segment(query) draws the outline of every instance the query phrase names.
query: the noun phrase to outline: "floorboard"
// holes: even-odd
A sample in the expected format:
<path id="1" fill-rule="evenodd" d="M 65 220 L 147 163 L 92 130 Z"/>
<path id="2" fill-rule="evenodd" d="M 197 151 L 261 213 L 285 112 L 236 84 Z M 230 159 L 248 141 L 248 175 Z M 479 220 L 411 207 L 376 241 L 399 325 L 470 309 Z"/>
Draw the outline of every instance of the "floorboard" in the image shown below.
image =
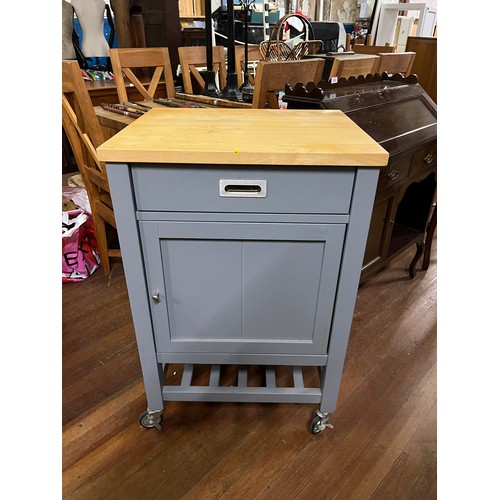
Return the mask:
<path id="1" fill-rule="evenodd" d="M 391 500 L 436 498 L 437 452 L 436 448 L 437 240 L 435 235 L 429 269 L 410 280 L 406 271 L 415 249 L 407 250 L 359 289 L 337 409 L 330 421 L 335 427 L 313 437 L 306 429 L 317 405 L 171 402 L 166 404 L 163 419 L 163 431 L 142 428 L 137 421 L 146 404 L 123 268 L 119 260 L 113 263 L 111 276 L 105 277 L 100 269 L 84 282 L 63 284 L 63 322 L 62 357 L 63 363 L 62 412 L 63 460 L 62 487 L 64 499 L 184 499 L 356 499 Z M 177 379 L 183 374 L 175 372 L 170 376 Z M 278 374 L 278 380 L 285 379 L 290 375 Z"/>

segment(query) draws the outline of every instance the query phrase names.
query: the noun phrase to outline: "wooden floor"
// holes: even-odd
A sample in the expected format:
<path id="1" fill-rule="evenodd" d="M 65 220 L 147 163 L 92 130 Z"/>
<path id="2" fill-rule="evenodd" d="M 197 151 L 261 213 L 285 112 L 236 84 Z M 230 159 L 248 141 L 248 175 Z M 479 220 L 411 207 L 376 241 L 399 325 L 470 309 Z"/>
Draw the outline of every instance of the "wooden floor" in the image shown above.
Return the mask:
<path id="1" fill-rule="evenodd" d="M 359 290 L 337 410 L 330 420 L 334 427 L 314 436 L 307 429 L 317 404 L 166 403 L 162 431 L 140 427 L 138 419 L 146 404 L 122 264 L 114 263 L 111 277 L 104 277 L 101 269 L 85 282 L 63 285 L 63 495 L 66 499 L 141 499 L 343 499 L 424 500 L 436 498 L 436 315 L 437 277 L 436 261 L 437 241 L 435 237 L 430 268 L 409 281 L 406 269 L 415 251 L 411 249 L 400 256 Z"/>

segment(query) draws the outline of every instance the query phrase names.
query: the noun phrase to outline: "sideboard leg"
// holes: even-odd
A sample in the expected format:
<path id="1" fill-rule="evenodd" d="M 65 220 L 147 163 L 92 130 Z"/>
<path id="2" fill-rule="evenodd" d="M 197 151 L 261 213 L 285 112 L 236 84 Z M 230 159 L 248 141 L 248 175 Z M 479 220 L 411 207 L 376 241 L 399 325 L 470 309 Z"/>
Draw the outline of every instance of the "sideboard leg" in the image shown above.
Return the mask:
<path id="1" fill-rule="evenodd" d="M 426 235 L 424 256 L 422 266 L 422 270 L 427 270 L 429 266 L 430 260 L 430 256 L 432 245 L 433 238 L 437 224 L 437 206 L 435 206 L 432 214 L 431 218 L 427 227 Z"/>
<path id="2" fill-rule="evenodd" d="M 416 275 L 415 269 L 418 262 L 423 253 L 424 245 L 423 243 L 417 243 L 416 246 L 417 246 L 417 250 L 415 255 L 409 266 L 409 273 L 410 279 L 413 279 Z"/>

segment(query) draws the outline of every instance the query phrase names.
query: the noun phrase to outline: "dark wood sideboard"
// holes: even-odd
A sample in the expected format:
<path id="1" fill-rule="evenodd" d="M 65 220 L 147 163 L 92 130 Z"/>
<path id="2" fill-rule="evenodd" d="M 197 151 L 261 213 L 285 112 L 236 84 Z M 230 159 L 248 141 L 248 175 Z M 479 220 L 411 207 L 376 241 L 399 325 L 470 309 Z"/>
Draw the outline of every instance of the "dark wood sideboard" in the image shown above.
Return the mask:
<path id="1" fill-rule="evenodd" d="M 335 84 L 324 82 L 306 85 L 298 84 L 294 87 L 287 86 L 283 99 L 289 109 L 338 109 L 345 113 L 383 147 L 390 155 L 388 166 L 381 170 L 363 265 L 361 283 L 366 282 L 372 274 L 385 266 L 393 258 L 412 245 L 416 245 L 416 254 L 409 266 L 410 277 L 414 278 L 417 263 L 424 254 L 422 269 L 428 268 L 430 248 L 437 215 L 435 207 L 437 184 L 437 107 L 420 85 L 415 75 L 405 78 L 400 75 L 389 76 L 385 73 L 341 80 Z"/>

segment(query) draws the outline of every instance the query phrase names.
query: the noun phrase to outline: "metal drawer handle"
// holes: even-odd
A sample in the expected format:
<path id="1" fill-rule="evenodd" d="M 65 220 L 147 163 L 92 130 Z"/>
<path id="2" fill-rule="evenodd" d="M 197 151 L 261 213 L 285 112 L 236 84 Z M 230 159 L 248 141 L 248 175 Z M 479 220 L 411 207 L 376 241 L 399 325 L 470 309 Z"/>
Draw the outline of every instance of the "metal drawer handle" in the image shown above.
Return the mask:
<path id="1" fill-rule="evenodd" d="M 390 173 L 386 175 L 386 178 L 393 181 L 397 179 L 400 174 L 400 172 L 394 169 L 390 172 Z"/>
<path id="2" fill-rule="evenodd" d="M 434 159 L 434 155 L 430 153 L 424 158 L 423 162 L 424 161 L 427 164 L 431 163 Z"/>
<path id="3" fill-rule="evenodd" d="M 159 303 L 160 301 L 160 296 L 159 292 L 155 292 L 152 297 L 152 298 L 155 303 Z"/>
<path id="4" fill-rule="evenodd" d="M 219 180 L 219 193 L 221 197 L 257 197 L 261 198 L 267 196 L 267 180 L 243 180 L 239 179 L 235 180 L 229 179 Z"/>

